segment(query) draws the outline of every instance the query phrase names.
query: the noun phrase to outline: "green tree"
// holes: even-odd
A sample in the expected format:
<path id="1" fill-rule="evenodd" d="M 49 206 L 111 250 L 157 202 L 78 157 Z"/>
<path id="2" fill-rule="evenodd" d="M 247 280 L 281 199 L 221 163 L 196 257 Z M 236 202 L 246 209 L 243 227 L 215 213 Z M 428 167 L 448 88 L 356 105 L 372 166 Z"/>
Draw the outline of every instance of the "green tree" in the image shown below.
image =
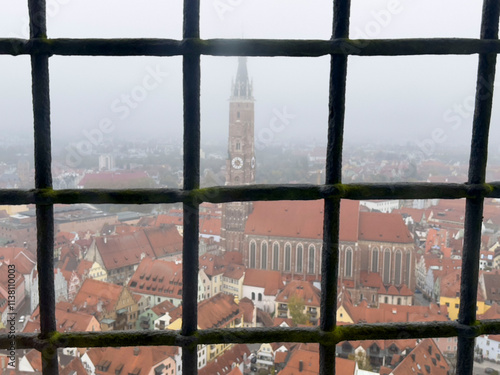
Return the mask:
<path id="1" fill-rule="evenodd" d="M 288 302 L 288 307 L 292 320 L 295 325 L 302 324 L 307 324 L 309 321 L 309 317 L 304 311 L 305 306 L 304 301 L 300 296 L 292 295 Z"/>

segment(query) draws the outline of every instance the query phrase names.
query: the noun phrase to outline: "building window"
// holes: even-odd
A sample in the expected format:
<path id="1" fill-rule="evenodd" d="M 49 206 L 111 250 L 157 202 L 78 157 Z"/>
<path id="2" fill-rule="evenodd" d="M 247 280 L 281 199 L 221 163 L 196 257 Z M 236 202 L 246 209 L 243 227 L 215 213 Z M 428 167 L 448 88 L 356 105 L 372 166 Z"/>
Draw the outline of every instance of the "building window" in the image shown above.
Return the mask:
<path id="1" fill-rule="evenodd" d="M 391 256 L 390 251 L 389 249 L 385 249 L 384 254 L 384 260 L 383 279 L 383 283 L 385 284 L 389 284 L 390 282 L 390 273 Z"/>
<path id="2" fill-rule="evenodd" d="M 401 275 L 402 259 L 402 255 L 401 250 L 397 250 L 396 252 L 395 259 L 395 284 L 397 285 L 401 284 Z"/>
<path id="3" fill-rule="evenodd" d="M 276 241 L 273 245 L 273 270 L 279 270 L 279 263 L 280 259 L 279 255 L 280 249 L 279 245 Z"/>
<path id="4" fill-rule="evenodd" d="M 344 273 L 345 277 L 352 277 L 352 257 L 353 255 L 352 248 L 348 247 L 345 253 L 345 266 Z"/>
<path id="5" fill-rule="evenodd" d="M 303 247 L 300 243 L 299 245 L 297 245 L 296 264 L 296 272 L 298 273 L 302 273 L 303 255 Z"/>
<path id="6" fill-rule="evenodd" d="M 406 285 L 409 286 L 410 286 L 410 279 L 412 272 L 411 267 L 411 263 L 412 251 L 410 250 L 409 249 L 406 253 L 406 269 L 404 275 L 405 273 L 406 281 Z"/>
<path id="7" fill-rule="evenodd" d="M 372 259 L 371 266 L 372 272 L 378 273 L 379 271 L 378 262 L 379 264 L 379 252 L 378 248 L 373 248 L 372 251 Z"/>
<path id="8" fill-rule="evenodd" d="M 288 242 L 285 246 L 285 272 L 290 272 L 291 268 L 291 246 Z"/>
<path id="9" fill-rule="evenodd" d="M 310 274 L 314 274 L 315 272 L 315 249 L 314 245 L 310 245 L 308 251 L 308 273 Z"/>
<path id="10" fill-rule="evenodd" d="M 254 300 L 255 300 L 255 294 L 253 291 L 251 294 L 251 299 Z"/>
<path id="11" fill-rule="evenodd" d="M 253 240 L 250 244 L 250 268 L 255 269 L 256 267 L 256 245 L 254 241 Z"/>
<path id="12" fill-rule="evenodd" d="M 267 270 L 267 249 L 268 247 L 267 242 L 262 242 L 261 247 L 261 269 L 265 270 L 266 268 Z"/>

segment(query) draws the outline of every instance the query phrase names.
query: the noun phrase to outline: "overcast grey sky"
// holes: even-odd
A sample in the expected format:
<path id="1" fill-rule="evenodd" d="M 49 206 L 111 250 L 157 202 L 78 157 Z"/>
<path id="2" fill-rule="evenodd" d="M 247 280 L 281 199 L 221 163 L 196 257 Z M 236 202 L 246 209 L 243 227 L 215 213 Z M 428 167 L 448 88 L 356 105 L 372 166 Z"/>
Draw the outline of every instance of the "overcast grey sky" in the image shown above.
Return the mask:
<path id="1" fill-rule="evenodd" d="M 477 60 L 475 56 L 353 57 L 349 58 L 346 111 L 346 141 L 357 139 L 390 143 L 425 142 L 435 136 L 445 145 L 469 145 L 472 119 L 471 99 L 474 94 Z M 53 135 L 57 141 L 77 141 L 104 122 L 113 124 L 111 134 L 149 138 L 162 137 L 180 139 L 182 135 L 182 58 L 108 57 L 54 57 L 50 60 Z M 273 141 L 284 142 L 297 140 L 323 143 L 326 135 L 329 57 L 315 58 L 248 58 L 248 71 L 253 80 L 256 103 L 256 135 L 264 134 L 277 114 L 285 112 L 290 115 L 283 131 L 273 133 Z M 182 30 L 182 2 L 178 0 L 52 0 L 48 1 L 48 37 L 152 37 L 181 39 Z M 332 1 L 320 0 L 202 0 L 201 15 L 202 38 L 329 38 L 331 33 Z M 481 0 L 352 0 L 351 38 L 479 37 Z M 229 89 L 237 67 L 237 58 L 202 57 L 202 141 L 223 141 L 227 138 Z M 3 115 L 2 127 L 11 133 L 30 134 L 32 127 L 29 58 L 1 56 L 0 61 L 2 98 L 0 109 Z M 0 36 L 27 37 L 27 8 L 24 1 L 0 0 Z M 495 107 L 491 138 L 498 139 L 500 115 Z M 500 105 L 497 94 L 495 104 Z"/>

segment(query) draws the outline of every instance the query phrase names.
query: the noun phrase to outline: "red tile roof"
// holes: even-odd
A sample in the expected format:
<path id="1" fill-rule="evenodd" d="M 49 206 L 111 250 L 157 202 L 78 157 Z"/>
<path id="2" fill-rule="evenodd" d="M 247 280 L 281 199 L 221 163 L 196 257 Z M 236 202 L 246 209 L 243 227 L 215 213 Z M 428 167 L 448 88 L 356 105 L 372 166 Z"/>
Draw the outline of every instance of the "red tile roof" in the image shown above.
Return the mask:
<path id="1" fill-rule="evenodd" d="M 123 375 L 130 374 L 140 373 L 141 375 L 153 372 L 153 367 L 166 359 L 174 357 L 178 352 L 179 348 L 166 346 L 144 346 L 146 347 L 96 348 L 90 349 L 87 354 L 95 366 L 108 362 L 106 371 L 95 369 L 99 374 L 114 375 L 118 373 Z"/>
<path id="2" fill-rule="evenodd" d="M 484 314 L 480 315 L 478 315 L 478 319 L 482 320 L 485 319 L 500 319 L 500 306 L 499 304 L 494 302 L 491 306 Z"/>
<path id="3" fill-rule="evenodd" d="M 241 252 L 237 251 L 226 251 L 223 255 L 224 260 L 229 264 L 231 263 L 241 265 L 243 265 L 243 255 Z"/>
<path id="4" fill-rule="evenodd" d="M 206 366 L 199 370 L 198 371 L 198 375 L 231 375 L 242 374 L 237 367 L 243 362 L 243 358 L 250 356 L 250 350 L 246 344 L 239 344 L 235 345 L 227 350 L 213 361 L 207 363 Z M 236 366 L 235 369 L 232 369 L 233 364 Z"/>
<path id="5" fill-rule="evenodd" d="M 202 216 L 200 217 L 200 221 L 199 230 L 200 234 L 207 235 L 220 236 L 221 234 L 221 217 L 216 217 L 209 215 L 207 216 Z"/>
<path id="6" fill-rule="evenodd" d="M 35 372 L 36 371 L 42 371 L 42 363 L 41 352 L 38 351 L 34 349 L 32 349 L 27 353 L 25 357 Z"/>
<path id="7" fill-rule="evenodd" d="M 440 283 L 440 296 L 446 297 L 455 298 L 459 296 L 460 289 L 460 285 L 461 271 L 459 270 L 454 270 L 447 274 L 442 277 Z"/>
<path id="8" fill-rule="evenodd" d="M 306 306 L 315 306 L 319 307 L 321 299 L 320 294 L 320 290 L 314 286 L 313 286 L 311 282 L 294 280 L 287 284 L 284 289 L 280 292 L 276 298 L 276 302 L 280 302 L 287 303 L 291 296 L 296 296 L 301 298 Z"/>
<path id="9" fill-rule="evenodd" d="M 29 250 L 25 248 L 13 247 L 0 247 L 0 262 L 4 262 L 8 264 L 15 264 L 17 273 L 25 274 L 29 274 L 33 269 L 36 265 L 36 256 Z"/>
<path id="10" fill-rule="evenodd" d="M 361 240 L 382 242 L 403 243 L 414 243 L 413 239 L 400 214 L 370 212 L 361 212 L 359 215 L 359 239 Z"/>
<path id="11" fill-rule="evenodd" d="M 158 215 L 156 219 L 155 226 L 162 227 L 160 226 L 171 225 L 182 225 L 183 223 L 183 217 L 181 216 L 177 216 L 167 215 L 161 214 L 163 215 Z"/>
<path id="12" fill-rule="evenodd" d="M 241 279 L 244 276 L 245 272 L 245 268 L 243 265 L 233 264 L 229 264 L 226 268 L 226 269 L 223 275 L 225 277 L 237 280 Z"/>
<path id="13" fill-rule="evenodd" d="M 86 371 L 80 358 L 76 357 L 67 365 L 62 368 L 60 368 L 59 373 L 61 375 L 88 375 L 87 371 Z"/>
<path id="14" fill-rule="evenodd" d="M 252 323 L 254 320 L 254 310 L 255 312 L 254 304 L 249 298 L 245 297 L 239 301 L 239 307 L 240 309 L 243 313 L 243 318 L 245 323 Z"/>
<path id="15" fill-rule="evenodd" d="M 182 298 L 182 265 L 174 262 L 160 260 L 156 260 L 146 257 L 141 262 L 131 278 L 128 285 L 130 290 L 135 293 L 145 294 L 180 299 Z"/>
<path id="16" fill-rule="evenodd" d="M 77 269 L 76 270 L 77 274 L 81 276 L 84 275 L 88 275 L 94 263 L 91 261 L 87 261 L 89 260 L 82 259 L 78 265 Z"/>
<path id="17" fill-rule="evenodd" d="M 66 308 L 67 303 L 64 304 L 57 304 L 55 312 L 56 318 L 57 331 L 63 332 L 92 331 L 91 325 L 98 328 L 94 331 L 100 331 L 100 327 L 98 322 L 93 315 L 76 311 Z M 39 307 L 37 307 L 31 316 L 23 332 L 40 332 L 40 318 Z"/>
<path id="18" fill-rule="evenodd" d="M 198 325 L 200 329 L 219 328 L 224 328 L 234 317 L 238 316 L 242 317 L 243 313 L 235 302 L 233 297 L 234 296 L 220 293 L 211 298 L 203 301 L 198 304 Z"/>
<path id="19" fill-rule="evenodd" d="M 228 265 L 228 261 L 222 256 L 214 255 L 210 254 L 206 254 L 199 257 L 199 265 L 200 269 L 203 269 L 207 276 L 215 276 L 224 273 L 227 265 Z"/>
<path id="20" fill-rule="evenodd" d="M 500 303 L 500 274 L 498 269 L 492 272 L 483 272 L 480 285 L 483 292 L 487 300 L 497 302 L 495 303 Z"/>
<path id="21" fill-rule="evenodd" d="M 152 307 L 151 310 L 159 317 L 160 317 L 173 310 L 176 308 L 175 305 L 168 300 L 165 300 L 165 301 L 157 305 Z"/>
<path id="22" fill-rule="evenodd" d="M 107 271 L 127 266 L 131 266 L 139 263 L 143 254 L 150 257 L 156 256 L 155 255 L 146 236 L 143 231 L 139 231 L 130 234 L 102 237 L 95 238 L 95 243 L 102 258 Z"/>
<path id="23" fill-rule="evenodd" d="M 372 308 L 368 307 L 367 303 L 364 299 L 358 306 L 353 306 L 349 291 L 343 290 L 338 294 L 337 309 L 342 305 L 355 324 L 360 323 L 375 323 L 398 322 L 441 321 L 447 321 L 447 310 L 446 306 L 439 307 L 432 303 L 428 306 L 414 306 L 383 304 L 379 304 L 379 308 Z"/>
<path id="24" fill-rule="evenodd" d="M 182 245 L 183 241 L 182 237 L 174 224 L 157 228 L 148 228 L 144 230 L 151 247 L 154 253 L 157 258 L 161 258 L 169 255 L 178 254 L 182 253 Z"/>
<path id="25" fill-rule="evenodd" d="M 250 214 L 245 227 L 245 233 L 251 235 L 258 235 L 315 239 L 322 240 L 323 232 L 323 217 L 324 203 L 321 199 L 314 201 L 272 201 L 265 202 L 261 201 L 253 203 L 253 212 Z M 348 242 L 356 242 L 358 238 L 358 227 L 359 201 L 342 200 L 340 216 L 341 220 L 340 229 L 340 240 Z"/>
<path id="26" fill-rule="evenodd" d="M 447 375 L 450 369 L 448 364 L 438 347 L 432 339 L 427 338 L 421 341 L 411 352 L 392 372 L 395 375 L 399 375 L 416 374 L 420 373 L 424 374 L 443 375 Z"/>
<path id="27" fill-rule="evenodd" d="M 315 375 L 319 374 L 319 344 L 300 344 L 292 353 L 285 367 L 280 373 L 280 375 Z M 336 357 L 335 360 L 336 373 L 344 375 L 353 375 L 357 366 L 354 361 Z M 299 370 L 301 366 L 303 370 Z"/>
<path id="28" fill-rule="evenodd" d="M 92 279 L 89 278 L 84 281 L 73 302 L 73 305 L 77 307 L 78 311 L 82 311 L 90 313 L 96 313 L 100 310 L 100 306 L 102 306 L 102 310 L 108 312 L 114 311 L 124 287 L 118 285 Z"/>
<path id="29" fill-rule="evenodd" d="M 264 295 L 275 296 L 279 291 L 283 289 L 284 285 L 279 271 L 266 270 L 254 269 L 247 269 L 244 277 L 243 285 L 264 288 Z"/>

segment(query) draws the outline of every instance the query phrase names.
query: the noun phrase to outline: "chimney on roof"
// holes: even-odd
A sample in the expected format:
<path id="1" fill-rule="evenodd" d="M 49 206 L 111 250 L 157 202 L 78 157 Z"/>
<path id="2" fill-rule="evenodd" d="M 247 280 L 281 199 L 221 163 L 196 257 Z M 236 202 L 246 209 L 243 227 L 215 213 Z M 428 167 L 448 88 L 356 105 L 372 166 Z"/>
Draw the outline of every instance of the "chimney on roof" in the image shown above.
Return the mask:
<path id="1" fill-rule="evenodd" d="M 303 370 L 303 362 L 301 359 L 299 362 L 299 372 L 302 372 Z"/>
<path id="2" fill-rule="evenodd" d="M 139 347 L 134 347 L 133 351 L 134 355 L 134 356 L 138 356 L 140 352 L 140 351 Z"/>

